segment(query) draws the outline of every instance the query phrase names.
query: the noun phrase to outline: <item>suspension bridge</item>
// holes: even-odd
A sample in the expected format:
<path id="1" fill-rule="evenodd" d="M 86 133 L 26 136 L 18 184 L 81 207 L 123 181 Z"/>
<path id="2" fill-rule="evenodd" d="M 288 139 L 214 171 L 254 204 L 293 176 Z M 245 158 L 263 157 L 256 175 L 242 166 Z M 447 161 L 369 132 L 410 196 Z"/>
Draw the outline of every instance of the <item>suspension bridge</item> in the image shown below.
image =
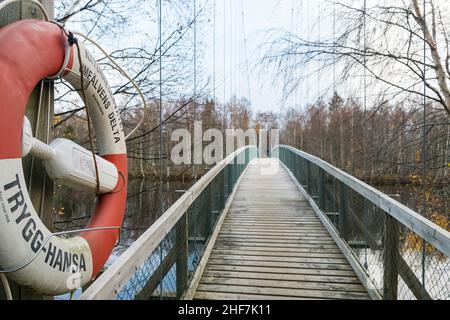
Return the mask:
<path id="1" fill-rule="evenodd" d="M 78 269 L 84 272 L 84 280 L 95 278 L 83 287 L 80 299 L 112 299 L 135 300 L 170 299 L 372 299 L 376 300 L 419 299 L 450 299 L 450 233 L 430 220 L 369 185 L 317 157 L 286 145 L 275 145 L 267 155 L 254 146 L 246 146 L 232 153 L 208 171 L 165 212 L 109 266 L 97 275 L 113 248 L 124 214 L 127 196 L 127 155 L 125 142 L 144 120 L 126 137 L 118 130 L 120 119 L 116 119 L 114 113 L 104 113 L 114 99 L 111 92 L 95 88 L 102 76 L 93 72 L 99 69 L 91 55 L 59 24 L 27 21 L 21 30 L 42 29 L 53 46 L 61 51 L 52 54 L 64 59 L 61 63 L 44 55 L 43 60 L 55 63 L 34 80 L 40 83 L 40 93 L 36 103 L 37 113 L 32 121 L 41 126 L 45 122 L 45 139 L 36 128 L 34 138 L 30 123 L 22 128 L 27 101 L 21 101 L 21 115 L 9 106 L 16 98 L 6 99 L 7 93 L 14 92 L 14 81 L 7 82 L 11 87 L 4 86 L 2 115 L 5 123 L 2 150 L 4 190 L 12 193 L 6 199 L 11 215 L 18 210 L 23 213 L 15 221 L 17 225 L 33 215 L 15 235 L 25 249 L 33 251 L 31 258 L 18 250 L 6 250 L 8 261 L 15 259 L 21 263 L 1 270 L 3 286 L 9 287 L 4 274 L 14 273 L 25 279 L 22 283 L 40 282 L 36 274 L 46 280 L 46 292 L 62 292 L 57 286 L 64 286 L 71 261 L 79 261 Z M 95 223 L 83 229 L 53 234 L 36 223 L 41 216 L 26 210 L 33 207 L 31 197 L 24 197 L 21 187 L 25 180 L 19 173 L 23 171 L 21 159 L 29 152 L 43 161 L 55 161 L 55 168 L 65 161 L 60 147 L 47 145 L 50 141 L 52 99 L 49 93 L 47 103 L 42 103 L 44 90 L 54 90 L 43 79 L 53 79 L 54 75 L 67 77 L 82 95 L 82 100 L 94 99 L 86 105 L 98 105 L 98 109 L 92 107 L 94 127 L 101 128 L 97 143 L 104 149 L 99 151 L 108 161 L 96 156 L 94 147 L 88 150 L 68 141 L 61 146 L 84 155 L 68 169 L 74 169 L 80 163 L 94 163 L 96 170 L 90 170 L 89 181 L 67 178 L 66 182 L 84 186 L 99 195 L 103 191 Z M 159 193 L 163 192 L 163 152 L 162 53 L 159 49 Z M 197 120 L 197 32 L 194 18 L 193 120 Z M 237 65 L 245 65 L 250 97 L 244 16 L 242 8 L 242 43 L 245 60 L 239 56 Z M 40 211 L 44 210 L 43 193 L 51 195 L 53 191 L 45 189 L 45 173 L 42 167 L 39 172 L 44 178 L 33 186 L 42 197 Z M 110 186 L 101 185 L 98 166 L 112 179 Z M 8 66 L 16 50 L 3 50 L 11 55 L 4 59 L 4 69 L 11 70 L 11 78 L 16 72 Z M 6 26 L 23 11 L 14 9 L 2 20 Z M 215 6 L 214 2 L 214 95 L 216 101 Z M 162 38 L 162 3 L 158 1 L 159 42 Z M 15 139 L 10 139 L 7 116 L 15 120 Z M 30 17 L 24 9 L 25 17 L 36 19 L 39 10 L 31 10 Z M 235 87 L 240 73 L 230 68 Z M 4 36 L 12 49 L 16 44 L 15 38 Z M 50 20 L 44 8 L 39 6 L 43 20 Z M 12 229 L 7 213 L 4 230 Z M 223 96 L 226 92 L 226 71 L 224 66 Z M 71 233 L 81 233 L 81 237 L 63 238 Z M 367 103 L 366 83 L 364 83 L 364 107 Z M 34 87 L 30 85 L 23 90 L 29 95 Z M 61 33 L 68 45 L 60 46 Z M 107 245 L 100 247 L 100 240 L 107 239 Z M 366 5 L 364 1 L 364 35 L 365 31 Z M 224 110 L 223 130 L 228 119 Z M 366 63 L 366 44 L 364 44 L 364 67 Z M 424 93 L 424 114 L 426 118 L 426 97 Z M 61 169 L 61 175 L 75 176 Z M 193 17 L 198 16 L 195 0 Z M 23 153 L 22 146 L 31 146 L 27 152 Z M 321 78 L 319 73 L 318 79 L 319 99 Z M 425 130 L 423 144 L 426 151 L 426 135 Z M 80 78 L 70 78 L 76 71 Z M 194 180 L 198 176 L 192 165 Z M 26 260 L 14 256 L 22 253 Z M 234 92 L 232 79 L 229 93 Z M 86 112 L 89 130 L 90 115 Z M 52 206 L 45 211 L 53 213 Z"/>
<path id="2" fill-rule="evenodd" d="M 207 173 L 166 212 L 94 282 L 81 294 L 81 299 L 318 299 L 445 299 L 449 296 L 448 259 L 450 251 L 450 233 L 429 220 L 365 183 L 318 158 L 288 146 L 277 146 L 272 151 L 271 158 L 260 158 L 256 147 L 247 146 L 231 154 Z"/>

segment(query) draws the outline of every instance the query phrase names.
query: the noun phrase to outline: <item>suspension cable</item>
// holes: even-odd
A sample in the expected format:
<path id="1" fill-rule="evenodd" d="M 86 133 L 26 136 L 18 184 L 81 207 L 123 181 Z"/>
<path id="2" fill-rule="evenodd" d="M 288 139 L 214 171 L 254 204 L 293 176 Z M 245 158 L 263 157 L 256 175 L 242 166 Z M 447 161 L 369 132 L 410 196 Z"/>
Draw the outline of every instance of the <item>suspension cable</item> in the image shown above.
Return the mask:
<path id="1" fill-rule="evenodd" d="M 194 138 L 195 136 L 196 107 L 197 83 L 197 4 L 196 0 L 193 0 L 193 13 L 194 17 L 193 26 L 193 31 L 194 35 L 193 40 L 193 69 L 194 67 L 193 74 L 193 126 Z M 195 267 L 198 262 L 197 242 L 198 234 L 198 219 L 199 211 L 196 205 L 194 205 L 193 218 L 193 224 L 194 246 L 193 263 Z M 194 183 L 197 181 L 196 171 L 195 164 L 196 161 L 195 146 L 197 142 L 193 138 L 194 150 L 193 160 L 192 167 L 192 171 Z M 189 234 L 188 237 L 189 240 Z"/>
<path id="2" fill-rule="evenodd" d="M 196 0 L 193 0 L 193 14 L 194 18 L 193 25 L 193 132 L 195 133 L 196 110 L 197 80 L 197 15 Z M 192 164 L 192 175 L 194 183 L 195 183 L 197 179 L 196 174 L 195 159 L 196 161 L 195 148 L 196 141 L 192 141 L 194 145 L 194 152 Z"/>
<path id="3" fill-rule="evenodd" d="M 364 45 L 363 53 L 363 82 L 364 116 L 364 127 L 365 127 L 367 108 L 367 28 L 366 23 L 367 11 L 367 0 L 364 0 L 363 15 L 363 47 Z M 365 225 L 365 246 L 364 255 L 365 263 L 364 267 L 368 270 L 368 258 L 367 254 L 368 246 L 368 211 L 368 204 L 366 200 L 364 200 L 363 209 L 363 218 Z M 365 137 L 366 137 L 365 131 L 363 128 L 363 160 L 368 158 L 366 153 L 367 151 L 366 141 Z M 364 165 L 364 169 L 366 178 L 368 177 L 368 165 L 367 161 L 363 161 Z"/>
<path id="4" fill-rule="evenodd" d="M 123 68 L 119 66 L 119 65 L 97 42 L 85 35 L 79 32 L 73 32 L 73 34 L 80 36 L 92 44 L 100 50 L 104 55 L 124 77 L 128 79 L 134 88 L 135 88 L 143 103 L 143 114 L 140 120 L 133 130 L 124 138 L 127 140 L 141 127 L 145 119 L 146 112 L 148 107 L 144 95 L 136 83 Z"/>
<path id="5" fill-rule="evenodd" d="M 226 121 L 226 0 L 223 0 L 223 12 L 224 10 L 223 17 L 223 122 L 222 127 L 223 133 L 225 133 Z"/>
<path id="6" fill-rule="evenodd" d="M 163 131 L 162 114 L 162 55 L 162 45 L 163 47 L 162 38 L 162 1 L 158 0 L 158 27 L 159 49 L 159 124 L 160 122 L 159 129 L 159 189 L 160 211 L 160 215 L 162 216 L 164 212 L 163 189 L 163 180 L 162 176 L 163 166 L 163 161 L 162 152 L 163 146 L 162 135 Z M 163 283 L 161 280 L 160 287 L 160 299 L 162 299 L 163 293 Z M 159 251 L 161 265 L 163 260 L 162 245 Z"/>
<path id="7" fill-rule="evenodd" d="M 244 41 L 244 53 L 245 63 L 247 83 L 248 89 L 249 101 L 252 101 L 251 95 L 250 76 L 249 65 L 247 51 L 247 38 L 245 28 L 245 21 L 244 8 L 242 5 L 242 29 Z"/>
<path id="8" fill-rule="evenodd" d="M 319 110 L 320 113 L 320 108 L 319 103 L 321 96 L 320 98 L 321 82 L 320 62 L 319 54 L 318 56 L 317 54 L 317 99 Z M 318 43 L 320 47 L 321 37 L 321 14 L 322 0 L 318 0 L 318 22 L 317 26 L 318 30 Z M 321 156 L 323 156 L 322 151 L 322 146 L 321 148 Z M 321 144 L 322 145 L 322 141 Z"/>
<path id="9" fill-rule="evenodd" d="M 230 94 L 230 106 L 232 106 L 233 100 L 232 102 L 233 92 L 233 41 L 233 28 L 232 30 L 233 24 L 233 1 L 229 1 L 229 30 L 230 40 L 229 38 L 230 44 L 229 50 L 230 64 L 230 70 L 229 68 L 230 75 L 229 79 L 230 87 L 230 91 L 229 96 Z M 230 125 L 232 128 L 232 124 L 230 119 Z"/>
<path id="10" fill-rule="evenodd" d="M 334 49 L 335 51 L 337 46 L 336 39 L 336 2 L 333 2 L 333 37 Z M 337 90 L 336 85 L 336 63 L 337 61 L 336 54 L 334 54 L 333 65 L 333 95 L 335 94 Z"/>
<path id="11" fill-rule="evenodd" d="M 422 158 L 423 162 L 422 167 L 422 183 L 423 187 L 422 210 L 422 215 L 427 217 L 426 198 L 426 191 L 427 157 L 427 129 L 426 125 L 427 117 L 427 97 L 426 74 L 426 48 L 427 44 L 426 39 L 426 16 L 427 18 L 426 9 L 426 2 L 427 1 L 423 0 L 423 25 L 424 31 L 423 44 L 423 122 L 422 145 Z M 425 284 L 426 276 L 425 270 L 426 264 L 426 242 L 423 238 L 422 243 L 422 276 L 421 274 L 422 282 L 422 299 L 424 299 L 426 292 Z"/>
<path id="12" fill-rule="evenodd" d="M 217 103 L 216 94 L 216 0 L 214 0 L 213 3 L 213 93 L 214 109 L 215 111 Z M 209 125 L 210 129 L 211 128 L 212 116 L 212 112 L 213 110 L 210 110 Z"/>

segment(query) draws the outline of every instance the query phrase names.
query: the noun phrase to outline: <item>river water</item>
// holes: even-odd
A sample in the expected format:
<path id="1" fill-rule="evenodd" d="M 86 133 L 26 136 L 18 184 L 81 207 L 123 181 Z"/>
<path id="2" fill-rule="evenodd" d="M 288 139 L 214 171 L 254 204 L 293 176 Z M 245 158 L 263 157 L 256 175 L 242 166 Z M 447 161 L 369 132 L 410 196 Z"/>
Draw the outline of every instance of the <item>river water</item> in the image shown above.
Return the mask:
<path id="1" fill-rule="evenodd" d="M 168 209 L 192 184 L 191 180 L 181 181 L 172 181 L 163 183 L 162 194 L 163 211 L 160 208 L 161 201 L 160 196 L 159 181 L 155 181 L 143 179 L 134 179 L 129 181 L 128 196 L 124 221 L 122 227 L 119 244 L 115 248 L 111 257 L 107 264 L 111 264 L 116 258 L 138 238 L 157 220 L 161 213 Z M 55 231 L 61 231 L 73 229 L 80 229 L 85 227 L 90 217 L 95 208 L 95 197 L 85 192 L 71 189 L 65 187 L 57 186 L 55 192 L 54 205 L 57 213 L 55 219 L 54 225 Z"/>

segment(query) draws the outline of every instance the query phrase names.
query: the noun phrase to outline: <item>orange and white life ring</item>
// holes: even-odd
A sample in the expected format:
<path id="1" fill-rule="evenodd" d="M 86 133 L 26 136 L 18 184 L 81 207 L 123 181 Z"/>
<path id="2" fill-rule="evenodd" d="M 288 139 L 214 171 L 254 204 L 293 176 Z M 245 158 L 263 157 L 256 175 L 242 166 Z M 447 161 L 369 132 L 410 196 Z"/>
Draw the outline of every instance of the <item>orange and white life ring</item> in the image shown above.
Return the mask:
<path id="1" fill-rule="evenodd" d="M 53 23 L 36 20 L 22 20 L 0 28 L 0 272 L 13 269 L 6 275 L 21 285 L 30 287 L 44 294 L 58 294 L 68 292 L 75 288 L 67 284 L 75 271 L 79 276 L 77 283 L 82 286 L 95 277 L 109 257 L 118 239 L 120 230 L 112 228 L 121 226 L 125 210 L 127 190 L 127 156 L 125 139 L 119 113 L 110 88 L 97 62 L 81 43 L 76 46 L 68 46 L 68 36 L 61 27 Z M 40 220 L 32 204 L 26 186 L 22 164 L 22 155 L 26 154 L 23 133 L 24 118 L 27 102 L 34 87 L 43 79 L 54 75 L 63 70 L 62 75 L 76 90 L 80 90 L 78 47 L 82 58 L 86 100 L 95 130 L 99 159 L 107 166 L 112 164 L 116 175 L 112 188 L 103 188 L 103 193 L 98 196 L 95 212 L 85 230 L 74 237 L 63 237 L 53 236 Z M 57 140 L 53 157 L 66 157 L 72 164 L 71 170 L 78 170 L 80 181 L 84 181 L 83 170 L 92 171 L 93 156 L 87 157 L 83 148 L 65 144 L 66 149 L 59 149 Z M 61 160 L 54 166 L 49 165 L 47 172 L 58 169 L 58 165 L 65 165 Z M 56 173 L 54 178 L 59 179 Z"/>

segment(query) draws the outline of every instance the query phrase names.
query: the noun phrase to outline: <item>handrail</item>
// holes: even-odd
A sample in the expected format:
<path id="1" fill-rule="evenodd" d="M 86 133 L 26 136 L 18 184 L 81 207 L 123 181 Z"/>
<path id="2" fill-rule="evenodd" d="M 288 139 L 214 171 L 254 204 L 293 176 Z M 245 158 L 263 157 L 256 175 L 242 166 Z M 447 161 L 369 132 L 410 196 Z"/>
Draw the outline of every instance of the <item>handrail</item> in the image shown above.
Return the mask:
<path id="1" fill-rule="evenodd" d="M 391 216 L 410 230 L 414 232 L 447 256 L 450 256 L 450 232 L 440 227 L 411 209 L 378 190 L 345 172 L 324 161 L 319 158 L 289 146 L 285 145 L 280 145 L 272 148 L 272 155 L 277 148 L 284 148 L 291 151 L 313 163 L 358 193 Z"/>
<path id="2" fill-rule="evenodd" d="M 229 164 L 243 155 L 245 155 L 246 150 L 257 149 L 255 146 L 245 146 L 232 153 L 210 170 L 193 186 L 185 193 L 157 220 L 99 277 L 96 281 L 92 283 L 86 291 L 81 295 L 80 299 L 84 300 L 101 299 L 114 299 L 127 282 L 144 262 L 147 258 L 159 245 L 163 240 L 176 225 L 179 220 L 190 207 L 196 199 L 222 170 Z"/>

